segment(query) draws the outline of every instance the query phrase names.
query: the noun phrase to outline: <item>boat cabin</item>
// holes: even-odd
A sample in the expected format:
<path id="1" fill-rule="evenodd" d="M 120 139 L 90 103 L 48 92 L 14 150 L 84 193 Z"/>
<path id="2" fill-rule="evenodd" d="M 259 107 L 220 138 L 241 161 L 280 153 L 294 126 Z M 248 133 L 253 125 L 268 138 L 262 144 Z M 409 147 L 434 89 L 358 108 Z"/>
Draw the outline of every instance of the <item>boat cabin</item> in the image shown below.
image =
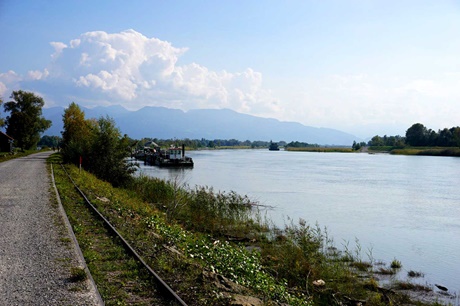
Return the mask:
<path id="1" fill-rule="evenodd" d="M 178 160 L 183 159 L 184 155 L 184 152 L 182 148 L 174 147 L 170 147 L 168 150 L 169 159 L 172 160 Z"/>

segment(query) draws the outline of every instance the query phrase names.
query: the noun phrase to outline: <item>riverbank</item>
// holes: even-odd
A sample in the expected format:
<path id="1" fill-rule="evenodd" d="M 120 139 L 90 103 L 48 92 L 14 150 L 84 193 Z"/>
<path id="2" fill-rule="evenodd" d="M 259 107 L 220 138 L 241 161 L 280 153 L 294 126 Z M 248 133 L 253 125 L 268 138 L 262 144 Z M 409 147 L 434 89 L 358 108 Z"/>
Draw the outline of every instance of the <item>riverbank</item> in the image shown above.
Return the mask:
<path id="1" fill-rule="evenodd" d="M 129 189 L 115 189 L 86 173 L 78 174 L 77 169 L 72 167 L 71 171 L 81 188 L 87 191 L 101 210 L 105 211 L 110 217 L 128 236 L 144 254 L 172 278 L 180 288 L 191 286 L 210 273 L 219 279 L 223 276 L 230 282 L 244 286 L 238 289 L 226 289 L 207 278 L 206 292 L 190 293 L 191 305 L 202 305 L 204 300 L 212 301 L 212 305 L 227 305 L 232 298 L 242 295 L 275 305 L 283 301 L 292 305 L 329 305 L 339 302 L 366 301 L 368 305 L 385 305 L 387 297 L 394 301 L 408 301 L 407 295 L 395 293 L 396 288 L 382 287 L 377 281 L 380 276 L 374 273 L 382 268 L 386 271 L 393 271 L 390 263 L 377 266 L 365 261 L 356 250 L 341 251 L 334 247 L 326 232 L 303 221 L 280 228 L 275 227 L 259 216 L 259 222 L 249 221 L 248 216 L 257 215 L 255 203 L 233 193 L 223 193 L 201 188 L 186 191 L 178 180 L 171 185 L 159 180 L 142 178 Z M 191 215 L 197 209 L 197 215 Z M 162 253 L 166 255 L 155 258 Z M 169 257 L 175 258 L 172 263 Z"/>
<path id="2" fill-rule="evenodd" d="M 353 148 L 345 147 L 321 147 L 317 146 L 319 147 L 288 147 L 284 148 L 285 151 L 298 152 L 311 152 L 330 153 L 346 153 L 357 152 L 352 149 Z"/>
<path id="3" fill-rule="evenodd" d="M 381 146 L 369 146 L 368 149 L 369 153 L 386 153 L 398 155 L 410 155 L 431 156 L 441 156 L 460 157 L 460 148 L 454 147 L 403 147 Z"/>
<path id="4" fill-rule="evenodd" d="M 410 147 L 412 148 L 393 149 L 389 152 L 392 154 L 401 155 L 410 155 L 433 156 L 439 156 L 456 157 L 460 157 L 460 148 L 439 148 L 435 147 L 429 148 L 431 147 L 425 148 L 420 148 Z"/>

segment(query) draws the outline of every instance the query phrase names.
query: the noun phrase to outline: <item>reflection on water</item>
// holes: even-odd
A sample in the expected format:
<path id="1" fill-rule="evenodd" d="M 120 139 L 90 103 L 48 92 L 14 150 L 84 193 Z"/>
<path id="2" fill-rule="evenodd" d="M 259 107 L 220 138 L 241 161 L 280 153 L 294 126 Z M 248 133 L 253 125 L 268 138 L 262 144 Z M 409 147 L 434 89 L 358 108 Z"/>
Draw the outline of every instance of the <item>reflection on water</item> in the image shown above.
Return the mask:
<path id="1" fill-rule="evenodd" d="M 141 171 L 145 174 L 165 179 L 178 179 L 190 185 L 212 186 L 216 189 L 228 191 L 232 190 L 247 195 L 263 204 L 276 207 L 268 212 L 274 222 L 282 226 L 288 217 L 304 219 L 311 223 L 326 227 L 338 246 L 348 242 L 353 245 L 356 237 L 364 250 L 372 249 L 373 258 L 389 262 L 396 258 L 402 262 L 405 274 L 408 270 L 421 271 L 426 274 L 422 282 L 441 283 L 452 290 L 460 290 L 460 162 L 460 158 L 441 157 L 399 156 L 380 154 L 312 153 L 259 150 L 222 150 L 189 152 L 195 163 L 194 169 L 162 169 L 155 167 L 142 167 Z"/>

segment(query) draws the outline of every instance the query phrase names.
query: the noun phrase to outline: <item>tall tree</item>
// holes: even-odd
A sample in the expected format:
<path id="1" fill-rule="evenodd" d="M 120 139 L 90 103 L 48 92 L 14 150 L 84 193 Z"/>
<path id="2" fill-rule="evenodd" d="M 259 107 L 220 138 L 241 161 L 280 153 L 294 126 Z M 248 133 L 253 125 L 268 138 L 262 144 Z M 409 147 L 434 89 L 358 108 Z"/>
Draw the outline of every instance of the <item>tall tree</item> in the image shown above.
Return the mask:
<path id="1" fill-rule="evenodd" d="M 429 132 L 428 131 L 424 125 L 420 123 L 414 123 L 406 132 L 406 143 L 411 146 L 423 146 L 427 145 L 428 141 Z M 431 135 L 431 130 L 430 133 Z"/>
<path id="2" fill-rule="evenodd" d="M 16 145 L 22 149 L 32 149 L 36 146 L 40 138 L 40 134 L 51 126 L 51 121 L 45 119 L 42 115 L 42 109 L 44 105 L 44 99 L 30 92 L 20 90 L 18 91 L 14 91 L 10 97 L 14 100 L 4 104 L 5 111 L 10 113 L 10 115 L 6 117 L 7 134 L 14 138 L 16 142 Z"/>
<path id="3" fill-rule="evenodd" d="M 63 117 L 63 121 L 64 129 L 62 133 L 63 138 L 62 143 L 62 151 L 64 162 L 68 162 L 78 164 L 80 156 L 86 158 L 88 154 L 91 140 L 90 134 L 91 130 L 89 121 L 85 119 L 85 114 L 76 103 L 72 102 L 64 112 Z"/>

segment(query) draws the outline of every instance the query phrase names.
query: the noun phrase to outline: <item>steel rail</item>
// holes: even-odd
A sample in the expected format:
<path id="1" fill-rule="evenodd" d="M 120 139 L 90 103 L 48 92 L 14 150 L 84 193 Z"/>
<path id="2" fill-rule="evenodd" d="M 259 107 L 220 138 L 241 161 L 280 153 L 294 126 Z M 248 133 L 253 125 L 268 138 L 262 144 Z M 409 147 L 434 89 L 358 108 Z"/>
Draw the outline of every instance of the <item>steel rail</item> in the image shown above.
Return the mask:
<path id="1" fill-rule="evenodd" d="M 165 282 L 161 278 L 142 258 L 119 232 L 115 228 L 97 209 L 89 200 L 86 196 L 76 184 L 63 165 L 61 163 L 61 166 L 68 177 L 78 192 L 83 198 L 88 206 L 102 219 L 107 227 L 114 233 L 115 233 L 122 242 L 124 246 L 149 272 L 154 278 L 157 282 L 166 292 L 171 297 L 182 306 L 188 306 L 173 289 Z"/>

